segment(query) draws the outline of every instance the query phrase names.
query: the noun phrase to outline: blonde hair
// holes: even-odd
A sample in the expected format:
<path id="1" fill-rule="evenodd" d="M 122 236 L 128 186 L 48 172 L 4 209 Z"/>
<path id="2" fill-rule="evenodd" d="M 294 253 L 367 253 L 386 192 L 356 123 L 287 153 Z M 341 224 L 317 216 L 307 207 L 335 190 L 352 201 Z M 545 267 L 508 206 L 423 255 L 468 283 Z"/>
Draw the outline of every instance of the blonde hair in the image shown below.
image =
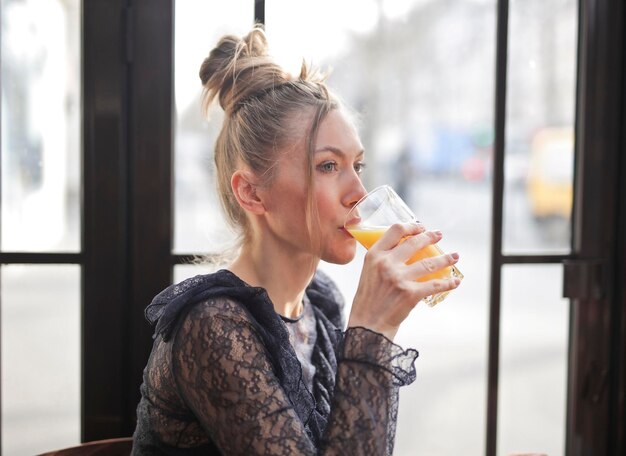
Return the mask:
<path id="1" fill-rule="evenodd" d="M 257 25 L 244 37 L 229 35 L 223 36 L 202 64 L 199 73 L 203 86 L 203 109 L 206 116 L 212 102 L 217 99 L 225 114 L 221 131 L 216 141 L 214 155 L 220 199 L 228 222 L 240 234 L 240 243 L 250 238 L 250 228 L 245 212 L 239 205 L 231 189 L 230 180 L 234 173 L 242 163 L 255 172 L 266 184 L 271 182 L 277 160 L 277 151 L 285 147 L 302 133 L 294 122 L 304 114 L 309 115 L 310 119 L 305 144 L 308 168 L 307 181 L 307 227 L 311 236 L 316 232 L 317 214 L 313 198 L 313 175 L 312 156 L 315 139 L 320 123 L 330 111 L 339 107 L 339 102 L 329 91 L 324 82 L 326 76 L 303 62 L 299 76 L 295 77 L 286 72 L 269 56 L 267 39 L 261 25 Z"/>

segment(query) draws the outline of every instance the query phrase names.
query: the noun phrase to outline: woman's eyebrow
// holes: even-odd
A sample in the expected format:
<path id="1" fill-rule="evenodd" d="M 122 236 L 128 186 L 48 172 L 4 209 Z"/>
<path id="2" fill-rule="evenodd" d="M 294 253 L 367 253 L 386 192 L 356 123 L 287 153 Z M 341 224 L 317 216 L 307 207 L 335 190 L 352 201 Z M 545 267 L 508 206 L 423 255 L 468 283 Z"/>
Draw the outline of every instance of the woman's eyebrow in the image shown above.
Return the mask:
<path id="1" fill-rule="evenodd" d="M 332 152 L 332 153 L 341 157 L 345 157 L 346 156 L 345 152 L 340 149 L 333 146 L 326 145 L 319 148 L 315 150 L 315 153 L 326 151 Z M 356 158 L 358 158 L 364 155 L 364 151 L 362 148 L 357 154 Z"/>

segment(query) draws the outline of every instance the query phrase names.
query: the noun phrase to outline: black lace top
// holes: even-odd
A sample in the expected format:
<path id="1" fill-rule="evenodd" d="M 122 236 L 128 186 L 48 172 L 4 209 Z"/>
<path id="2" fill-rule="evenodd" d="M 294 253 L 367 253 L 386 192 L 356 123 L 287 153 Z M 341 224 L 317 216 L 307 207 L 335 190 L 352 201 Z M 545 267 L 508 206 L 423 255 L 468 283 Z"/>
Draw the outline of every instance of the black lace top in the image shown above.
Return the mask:
<path id="1" fill-rule="evenodd" d="M 308 386 L 284 321 L 275 311 L 264 289 L 249 286 L 229 271 L 223 270 L 213 274 L 198 276 L 169 287 L 157 296 L 146 310 L 148 320 L 156 324 L 155 341 L 144 375 L 134 437 L 133 455 L 194 455 L 198 454 L 293 455 L 334 454 L 369 455 L 392 454 L 398 403 L 398 387 L 412 382 L 415 378 L 414 361 L 418 354 L 415 350 L 403 350 L 383 336 L 363 328 L 350 328 L 342 334 L 340 294 L 330 279 L 318 272 L 306 291 L 315 319 L 315 341 L 310 357 L 314 370 L 312 382 Z"/>

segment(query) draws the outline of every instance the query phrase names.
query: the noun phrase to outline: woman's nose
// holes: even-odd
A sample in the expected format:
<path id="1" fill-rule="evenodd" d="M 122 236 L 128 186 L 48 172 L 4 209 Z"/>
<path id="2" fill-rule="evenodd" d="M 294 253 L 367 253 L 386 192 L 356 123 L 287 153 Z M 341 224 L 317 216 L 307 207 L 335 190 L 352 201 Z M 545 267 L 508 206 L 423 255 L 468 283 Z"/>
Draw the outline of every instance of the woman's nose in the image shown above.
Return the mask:
<path id="1" fill-rule="evenodd" d="M 351 184 L 350 189 L 345 196 L 344 203 L 347 207 L 351 207 L 358 202 L 361 198 L 367 194 L 365 187 L 364 187 L 360 178 L 356 178 Z"/>

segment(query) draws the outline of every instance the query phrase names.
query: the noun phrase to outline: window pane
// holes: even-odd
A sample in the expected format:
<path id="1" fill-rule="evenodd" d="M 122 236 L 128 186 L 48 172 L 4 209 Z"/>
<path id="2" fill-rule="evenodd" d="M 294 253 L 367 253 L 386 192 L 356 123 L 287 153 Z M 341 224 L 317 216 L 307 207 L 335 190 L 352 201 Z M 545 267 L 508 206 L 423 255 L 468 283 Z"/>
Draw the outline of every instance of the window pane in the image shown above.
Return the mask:
<path id="1" fill-rule="evenodd" d="M 174 277 L 174 283 L 178 283 L 188 278 L 201 274 L 207 274 L 215 272 L 218 269 L 211 266 L 212 265 L 194 264 L 184 264 L 180 265 L 175 265 L 173 279 Z"/>
<path id="2" fill-rule="evenodd" d="M 2 122 L 1 129 L 2 206 L 1 247 L 3 251 L 80 251 L 80 113 L 81 99 L 80 26 L 80 0 L 0 0 L 2 26 L 1 75 Z"/>
<path id="3" fill-rule="evenodd" d="M 426 225 L 444 231 L 443 247 L 461 253 L 459 267 L 466 277 L 462 286 L 436 307 L 418 306 L 396 337 L 400 344 L 417 348 L 422 353 L 417 362 L 418 379 L 412 386 L 402 388 L 395 455 L 434 454 L 440 455 L 479 454 L 484 453 L 484 442 L 488 305 L 489 247 L 491 216 L 490 166 L 492 143 L 495 41 L 495 1 L 358 0 L 342 1 L 321 0 L 307 8 L 300 2 L 276 0 L 266 3 L 266 28 L 273 51 L 292 72 L 297 70 L 303 57 L 332 70 L 328 84 L 361 115 L 360 134 L 365 147 L 368 166 L 364 178 L 367 188 L 389 183 L 396 188 Z M 361 249 L 357 258 L 347 266 L 321 265 L 332 272 L 349 305 L 357 285 L 363 254 Z"/>
<path id="4" fill-rule="evenodd" d="M 503 456 L 518 452 L 534 452 L 547 454 L 551 456 L 564 455 L 565 434 L 569 309 L 569 301 L 561 296 L 563 278 L 561 265 L 546 265 L 536 266 L 524 265 L 520 266 L 507 266 L 503 269 L 500 348 L 500 368 L 498 416 L 498 454 Z"/>
<path id="5" fill-rule="evenodd" d="M 577 51 L 577 0 L 513 0 L 510 5 L 507 111 L 506 125 L 507 131 L 505 165 L 506 186 L 505 190 L 504 249 L 507 253 L 568 253 L 570 249 L 570 220 L 573 190 L 575 92 Z"/>
<path id="6" fill-rule="evenodd" d="M 2 385 L 2 453 L 9 455 L 31 455 L 80 443 L 80 267 L 71 265 L 35 266 L 12 265 L 1 267 L 2 301 L 1 335 Z"/>
<path id="7" fill-rule="evenodd" d="M 210 123 L 204 119 L 201 112 L 201 84 L 198 74 L 202 62 L 221 36 L 227 33 L 243 34 L 253 25 L 254 5 L 253 0 L 232 0 L 220 3 L 220 7 L 216 9 L 214 4 L 205 0 L 186 0 L 175 2 L 175 84 L 176 118 L 175 153 L 175 197 L 174 252 L 181 253 L 219 251 L 231 236 L 223 220 L 216 191 L 213 166 L 213 150 L 215 140 L 221 126 L 221 111 L 217 108 L 212 110 Z"/>

